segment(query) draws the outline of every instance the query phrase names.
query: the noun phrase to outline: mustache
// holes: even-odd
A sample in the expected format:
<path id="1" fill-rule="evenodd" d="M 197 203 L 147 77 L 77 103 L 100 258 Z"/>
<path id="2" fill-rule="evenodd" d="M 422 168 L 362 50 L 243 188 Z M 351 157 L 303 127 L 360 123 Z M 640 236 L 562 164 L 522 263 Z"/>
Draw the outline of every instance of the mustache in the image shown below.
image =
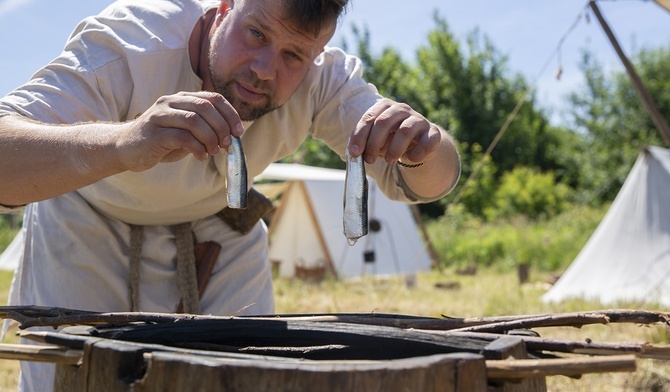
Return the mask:
<path id="1" fill-rule="evenodd" d="M 259 79 L 253 71 L 249 70 L 245 70 L 236 75 L 235 79 L 240 82 L 264 94 L 269 94 L 271 91 L 271 87 L 269 82 Z"/>

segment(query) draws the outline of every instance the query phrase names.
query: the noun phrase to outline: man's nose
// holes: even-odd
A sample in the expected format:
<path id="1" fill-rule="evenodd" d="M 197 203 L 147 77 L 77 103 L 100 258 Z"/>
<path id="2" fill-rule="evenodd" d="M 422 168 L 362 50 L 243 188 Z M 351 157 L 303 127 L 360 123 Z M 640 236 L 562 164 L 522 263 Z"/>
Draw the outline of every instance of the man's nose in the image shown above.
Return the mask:
<path id="1" fill-rule="evenodd" d="M 278 58 L 274 51 L 268 47 L 258 51 L 258 53 L 255 57 L 251 64 L 251 70 L 257 75 L 258 79 L 263 80 L 273 80 L 276 76 L 276 70 Z"/>

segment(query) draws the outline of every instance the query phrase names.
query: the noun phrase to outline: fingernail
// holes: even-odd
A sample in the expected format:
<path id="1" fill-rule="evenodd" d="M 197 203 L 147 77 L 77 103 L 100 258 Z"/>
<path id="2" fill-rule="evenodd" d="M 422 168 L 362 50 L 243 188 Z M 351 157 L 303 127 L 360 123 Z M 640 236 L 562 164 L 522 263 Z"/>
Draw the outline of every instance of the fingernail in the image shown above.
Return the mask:
<path id="1" fill-rule="evenodd" d="M 359 154 L 360 149 L 358 145 L 351 145 L 349 148 L 350 153 L 355 156 Z"/>
<path id="2" fill-rule="evenodd" d="M 231 143 L 231 139 L 230 136 L 226 136 L 223 140 L 222 145 L 223 148 L 227 148 Z"/>
<path id="3" fill-rule="evenodd" d="M 234 128 L 233 133 L 236 136 L 241 136 L 244 132 L 244 126 L 240 123 Z"/>
<path id="4" fill-rule="evenodd" d="M 369 164 L 374 164 L 377 158 L 371 155 L 366 155 L 364 158 L 365 162 Z"/>

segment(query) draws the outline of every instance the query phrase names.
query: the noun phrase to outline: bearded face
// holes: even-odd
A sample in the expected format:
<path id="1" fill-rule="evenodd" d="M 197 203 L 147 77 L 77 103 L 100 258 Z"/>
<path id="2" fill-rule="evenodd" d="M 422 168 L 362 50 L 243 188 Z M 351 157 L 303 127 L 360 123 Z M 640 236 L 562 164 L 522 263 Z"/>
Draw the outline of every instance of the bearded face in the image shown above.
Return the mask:
<path id="1" fill-rule="evenodd" d="M 287 102 L 306 76 L 315 59 L 333 35 L 335 26 L 325 29 L 317 36 L 306 33 L 282 16 L 285 12 L 281 3 L 274 0 L 246 0 L 236 2 L 234 8 L 223 8 L 219 9 L 214 22 L 214 28 L 209 47 L 209 84 L 205 87 L 223 95 L 237 111 L 242 121 L 252 121 L 280 107 Z"/>
<path id="2" fill-rule="evenodd" d="M 214 90 L 226 98 L 236 110 L 243 121 L 253 121 L 274 110 L 282 106 L 276 102 L 274 93 L 270 84 L 261 80 L 250 71 L 241 71 L 234 75 L 217 75 L 214 71 L 214 67 L 210 66 L 210 77 Z M 245 100 L 241 95 L 240 90 L 248 90 L 243 92 L 252 93 L 246 95 L 261 96 L 251 101 Z"/>

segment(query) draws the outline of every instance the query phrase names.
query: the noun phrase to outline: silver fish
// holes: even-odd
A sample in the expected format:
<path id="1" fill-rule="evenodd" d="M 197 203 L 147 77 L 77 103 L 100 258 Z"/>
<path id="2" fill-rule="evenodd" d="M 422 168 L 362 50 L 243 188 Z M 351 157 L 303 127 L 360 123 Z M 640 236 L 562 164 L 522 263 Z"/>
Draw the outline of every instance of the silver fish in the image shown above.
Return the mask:
<path id="1" fill-rule="evenodd" d="M 368 184 L 366 175 L 364 162 L 362 156 L 355 158 L 350 155 L 347 148 L 346 155 L 346 175 L 345 180 L 344 203 L 343 220 L 344 234 L 349 244 L 353 246 L 359 238 L 368 234 Z"/>
<path id="2" fill-rule="evenodd" d="M 247 207 L 247 172 L 246 163 L 241 141 L 238 137 L 231 136 L 231 143 L 227 151 L 227 168 L 226 187 L 228 206 L 233 209 L 243 209 Z"/>

